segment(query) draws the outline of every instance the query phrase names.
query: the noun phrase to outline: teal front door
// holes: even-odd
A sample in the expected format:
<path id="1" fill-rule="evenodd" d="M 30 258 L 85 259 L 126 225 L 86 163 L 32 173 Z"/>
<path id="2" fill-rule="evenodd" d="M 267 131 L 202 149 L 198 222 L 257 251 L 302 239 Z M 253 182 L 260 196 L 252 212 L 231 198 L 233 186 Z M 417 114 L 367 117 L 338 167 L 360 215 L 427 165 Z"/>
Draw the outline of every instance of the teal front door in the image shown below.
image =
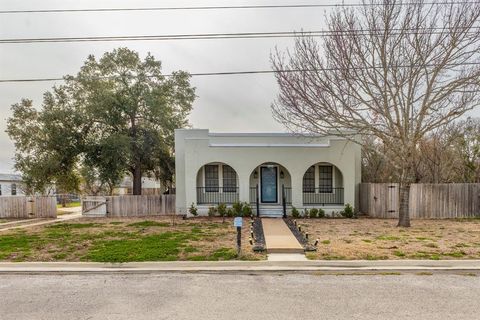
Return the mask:
<path id="1" fill-rule="evenodd" d="M 261 203 L 278 203 L 277 176 L 277 167 L 261 167 L 260 172 L 261 170 Z"/>

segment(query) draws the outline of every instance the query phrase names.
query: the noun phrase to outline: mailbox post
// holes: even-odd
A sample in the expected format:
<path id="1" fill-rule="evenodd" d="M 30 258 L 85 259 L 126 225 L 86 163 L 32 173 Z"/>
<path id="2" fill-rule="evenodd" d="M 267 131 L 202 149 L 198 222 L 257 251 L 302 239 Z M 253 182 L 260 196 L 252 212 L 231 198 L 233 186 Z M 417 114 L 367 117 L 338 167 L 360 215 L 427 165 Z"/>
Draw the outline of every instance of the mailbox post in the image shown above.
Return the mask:
<path id="1" fill-rule="evenodd" d="M 241 249 L 241 232 L 243 221 L 242 217 L 235 217 L 234 220 L 234 227 L 236 227 L 237 233 L 237 255 L 240 255 Z"/>

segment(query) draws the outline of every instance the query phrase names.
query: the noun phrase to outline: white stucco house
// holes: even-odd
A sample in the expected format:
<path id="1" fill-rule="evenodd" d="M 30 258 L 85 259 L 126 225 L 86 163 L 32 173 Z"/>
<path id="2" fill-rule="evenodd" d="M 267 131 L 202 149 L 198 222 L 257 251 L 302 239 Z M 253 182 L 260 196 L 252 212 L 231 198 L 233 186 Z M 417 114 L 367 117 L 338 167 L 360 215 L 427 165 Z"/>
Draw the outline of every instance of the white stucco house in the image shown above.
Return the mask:
<path id="1" fill-rule="evenodd" d="M 179 129 L 175 131 L 176 182 L 176 209 L 178 213 L 187 214 L 191 203 L 196 205 L 200 214 L 206 214 L 209 207 L 223 203 L 228 205 L 237 201 L 250 203 L 254 212 L 260 215 L 282 216 L 284 212 L 290 213 L 292 205 L 300 210 L 306 208 L 323 208 L 326 213 L 339 212 L 347 203 L 358 208 L 358 188 L 361 177 L 361 149 L 359 145 L 339 136 L 302 136 L 286 133 L 213 133 L 206 129 Z"/>

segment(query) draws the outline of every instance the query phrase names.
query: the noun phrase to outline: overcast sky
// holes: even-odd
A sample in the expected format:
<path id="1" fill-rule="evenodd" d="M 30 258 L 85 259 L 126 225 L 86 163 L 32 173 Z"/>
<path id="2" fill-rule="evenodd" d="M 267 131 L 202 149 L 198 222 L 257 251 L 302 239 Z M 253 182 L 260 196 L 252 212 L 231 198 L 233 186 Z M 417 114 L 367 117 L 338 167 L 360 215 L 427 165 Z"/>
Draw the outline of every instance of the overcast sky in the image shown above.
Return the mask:
<path id="1" fill-rule="evenodd" d="M 258 9 L 186 11 L 122 12 L 104 13 L 54 13 L 6 14 L 0 15 L 0 38 L 20 38 L 86 36 L 153 35 L 171 34 L 296 31 L 321 30 L 323 26 L 325 8 L 311 9 Z M 143 58 L 148 51 L 162 61 L 165 74 L 175 70 L 184 70 L 193 73 L 270 69 L 269 56 L 274 47 L 284 48 L 291 47 L 293 39 L 231 39 L 227 40 L 192 40 L 116 42 L 47 43 L 25 44 L 0 44 L 0 79 L 25 78 L 60 77 L 66 74 L 75 74 L 89 53 L 98 56 L 119 46 L 126 46 L 139 52 Z M 192 83 L 197 89 L 198 98 L 194 103 L 190 121 L 195 128 L 208 128 L 214 131 L 284 131 L 281 125 L 272 120 L 270 106 L 278 91 L 273 75 L 237 75 L 193 78 Z M 302 3 L 303 1 L 282 0 L 250 0 L 236 1 L 228 0 L 164 1 L 112 0 L 108 1 L 28 0 L 0 0 L 1 10 L 29 9 L 125 7 L 151 7 L 168 6 Z M 5 131 L 6 119 L 11 115 L 9 107 L 23 97 L 33 99 L 36 108 L 41 106 L 42 94 L 53 86 L 55 82 L 39 82 L 35 83 L 0 83 L 0 172 L 12 172 L 14 148 Z M 339 1 L 305 1 L 303 3 L 339 3 Z"/>
<path id="2" fill-rule="evenodd" d="M 296 8 L 292 9 L 254 9 L 128 12 L 0 14 L 0 38 L 24 38 L 145 35 L 251 32 L 304 31 L 324 29 L 325 13 L 332 9 L 318 8 Z M 126 46 L 139 52 L 143 58 L 149 52 L 162 61 L 165 74 L 178 69 L 195 73 L 270 69 L 269 55 L 277 45 L 281 50 L 292 46 L 294 39 L 259 39 L 195 40 L 115 42 L 44 43 L 24 44 L 0 44 L 0 79 L 59 77 L 68 74 L 75 74 L 90 53 L 98 57 L 105 52 L 121 46 Z M 278 91 L 273 74 L 198 77 L 191 78 L 198 97 L 194 103 L 190 121 L 195 128 L 208 128 L 214 131 L 232 132 L 265 131 L 284 131 L 283 127 L 272 119 L 270 106 Z M 120 0 L 85 0 L 81 1 L 63 0 L 0 0 L 0 10 L 131 7 L 141 7 L 262 4 L 298 4 L 303 3 L 340 4 L 340 0 L 169 0 L 162 1 Z M 5 131 L 7 118 L 11 115 L 10 106 L 24 98 L 32 98 L 37 109 L 41 106 L 42 94 L 53 86 L 55 82 L 38 82 L 34 83 L 0 83 L 0 172 L 12 172 L 14 148 Z M 344 3 L 356 3 L 358 0 L 351 0 Z"/>

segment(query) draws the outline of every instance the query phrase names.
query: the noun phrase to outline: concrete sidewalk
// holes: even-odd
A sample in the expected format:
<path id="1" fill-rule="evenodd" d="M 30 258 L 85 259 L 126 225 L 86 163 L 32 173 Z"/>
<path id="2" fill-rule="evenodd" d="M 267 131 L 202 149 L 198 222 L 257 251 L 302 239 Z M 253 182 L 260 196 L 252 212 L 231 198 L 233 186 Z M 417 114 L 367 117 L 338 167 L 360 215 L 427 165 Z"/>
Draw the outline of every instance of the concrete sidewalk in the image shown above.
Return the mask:
<path id="1" fill-rule="evenodd" d="M 480 272 L 480 260 L 446 260 L 442 261 L 422 260 L 359 261 L 230 261 L 208 262 L 181 261 L 173 262 L 148 262 L 114 263 L 54 262 L 24 262 L 14 263 L 6 262 L 0 263 L 0 273 L 25 273 L 29 274 L 44 273 L 150 273 L 175 272 L 235 273 L 264 272 L 360 272 L 376 271 L 380 272 L 399 271 L 471 271 Z"/>

